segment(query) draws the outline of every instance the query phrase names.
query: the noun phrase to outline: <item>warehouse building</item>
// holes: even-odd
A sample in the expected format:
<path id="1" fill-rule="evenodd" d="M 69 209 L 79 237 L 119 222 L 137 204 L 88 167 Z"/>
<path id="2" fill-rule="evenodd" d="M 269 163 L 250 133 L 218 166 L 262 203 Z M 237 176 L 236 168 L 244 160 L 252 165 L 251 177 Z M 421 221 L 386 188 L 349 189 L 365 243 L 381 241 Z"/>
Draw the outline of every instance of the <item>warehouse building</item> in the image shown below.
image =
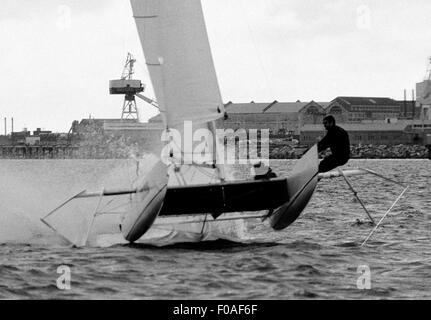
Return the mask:
<path id="1" fill-rule="evenodd" d="M 334 116 L 338 123 L 359 123 L 365 121 L 375 120 L 398 119 L 401 114 L 401 107 L 399 102 L 389 98 L 367 97 L 337 97 L 330 103 L 326 109 L 326 113 Z"/>
<path id="2" fill-rule="evenodd" d="M 230 102 L 224 105 L 229 119 L 218 122 L 220 127 L 232 129 L 236 130 L 240 128 L 249 129 L 269 129 L 272 135 L 299 135 L 299 128 L 304 124 L 314 124 L 321 123 L 325 114 L 324 108 L 329 103 L 305 102 L 298 101 L 294 102 L 281 102 L 275 101 L 271 103 L 257 103 L 253 102 L 247 103 L 234 103 Z"/>
<path id="3" fill-rule="evenodd" d="M 349 133 L 350 141 L 352 145 L 389 145 L 387 146 L 403 144 L 422 144 L 423 138 L 428 132 L 431 133 L 431 120 L 423 124 L 418 121 L 400 121 L 396 123 L 383 123 L 379 122 L 355 124 L 350 124 L 342 123 L 338 125 L 343 128 Z M 326 132 L 323 125 L 305 125 L 301 127 L 300 140 L 301 144 L 309 146 L 313 145 L 325 136 Z"/>

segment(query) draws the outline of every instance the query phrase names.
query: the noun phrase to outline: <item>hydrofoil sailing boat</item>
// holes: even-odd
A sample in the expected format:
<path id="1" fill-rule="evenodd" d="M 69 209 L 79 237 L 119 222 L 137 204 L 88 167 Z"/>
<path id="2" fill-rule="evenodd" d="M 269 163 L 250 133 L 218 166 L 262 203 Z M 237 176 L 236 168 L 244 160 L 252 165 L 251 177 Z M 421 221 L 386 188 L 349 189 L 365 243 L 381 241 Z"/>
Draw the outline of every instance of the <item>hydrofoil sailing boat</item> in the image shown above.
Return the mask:
<path id="1" fill-rule="evenodd" d="M 258 219 L 269 224 L 275 230 L 283 230 L 296 220 L 309 202 L 320 179 L 318 172 L 318 153 L 315 145 L 297 162 L 289 177 L 251 177 L 245 180 L 236 180 L 229 174 L 230 166 L 225 164 L 224 141 L 216 127 L 216 121 L 226 116 L 218 84 L 200 0 L 131 0 L 134 17 L 165 130 L 160 145 L 160 160 L 153 165 L 145 176 L 138 176 L 132 188 L 126 189 L 106 189 L 100 192 L 83 191 L 71 197 L 42 219 L 44 223 L 75 245 L 80 246 L 86 244 L 95 219 L 98 215 L 98 204 L 82 236 L 72 238 L 59 231 L 59 226 L 51 221 L 53 215 L 72 200 L 88 198 L 98 198 L 100 203 L 104 197 L 128 197 L 129 207 L 119 218 L 118 226 L 125 240 L 129 242 L 135 242 L 147 236 L 157 226 L 164 226 L 170 230 L 187 235 L 191 241 L 211 240 L 221 235 L 214 230 L 223 230 L 236 223 L 251 219 Z M 192 125 L 192 134 L 186 138 L 185 124 Z M 204 161 L 200 158 L 205 152 Z"/>

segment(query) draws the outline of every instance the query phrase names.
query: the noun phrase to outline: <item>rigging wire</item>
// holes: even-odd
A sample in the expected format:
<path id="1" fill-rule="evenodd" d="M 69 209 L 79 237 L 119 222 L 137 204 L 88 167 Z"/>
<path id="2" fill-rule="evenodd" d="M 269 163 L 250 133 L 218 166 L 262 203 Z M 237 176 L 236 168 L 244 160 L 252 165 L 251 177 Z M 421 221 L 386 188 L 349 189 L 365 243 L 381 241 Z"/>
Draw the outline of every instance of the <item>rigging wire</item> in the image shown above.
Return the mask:
<path id="1" fill-rule="evenodd" d="M 109 212 L 113 212 L 115 210 L 125 208 L 130 207 L 130 201 L 126 201 L 128 202 L 121 203 L 118 205 L 114 207 L 110 208 L 108 208 L 108 205 L 111 203 L 106 204 L 101 210 L 101 212 L 105 213 Z M 110 209 L 109 210 L 109 211 L 106 210 Z"/>
<path id="2" fill-rule="evenodd" d="M 205 216 L 204 220 L 202 224 L 202 228 L 200 233 L 202 234 L 200 235 L 203 235 L 205 226 L 206 224 L 207 219 L 208 215 L 209 214 L 205 214 Z"/>
<path id="3" fill-rule="evenodd" d="M 243 0 L 239 1 L 241 7 L 241 11 L 245 13 L 245 19 L 252 43 L 254 47 L 259 64 L 262 72 L 265 78 L 265 86 L 269 93 L 274 97 L 275 95 L 270 85 L 267 85 L 270 83 L 268 75 L 265 67 L 264 66 L 260 51 L 257 45 L 257 42 L 251 27 L 247 14 L 246 6 L 244 6 Z"/>
<path id="4" fill-rule="evenodd" d="M 173 139 L 169 141 L 174 143 L 174 144 L 177 148 L 178 151 L 179 149 L 182 157 L 182 159 L 181 159 L 179 159 L 174 157 L 172 158 L 180 162 L 184 159 L 186 154 L 182 149 L 181 146 L 179 146 L 175 140 L 176 139 Z M 196 162 L 192 159 L 191 164 L 197 166 L 197 168 L 204 170 L 200 167 L 207 166 L 209 165 L 207 165 L 201 164 Z M 211 178 L 213 176 L 207 174 L 207 176 Z M 192 157 L 193 159 L 193 151 L 192 153 Z M 173 164 L 175 165 L 174 161 Z"/>

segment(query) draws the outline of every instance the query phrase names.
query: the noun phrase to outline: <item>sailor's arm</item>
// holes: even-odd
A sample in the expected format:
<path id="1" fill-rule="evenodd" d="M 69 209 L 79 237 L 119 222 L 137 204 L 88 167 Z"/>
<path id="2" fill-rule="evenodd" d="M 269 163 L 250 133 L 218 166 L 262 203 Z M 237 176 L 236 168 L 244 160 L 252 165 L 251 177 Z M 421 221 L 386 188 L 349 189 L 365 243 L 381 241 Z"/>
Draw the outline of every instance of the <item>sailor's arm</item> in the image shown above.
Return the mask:
<path id="1" fill-rule="evenodd" d="M 329 148 L 329 138 L 327 134 L 324 138 L 319 141 L 317 145 L 318 147 L 318 151 L 319 153 L 323 151 L 328 148 Z"/>

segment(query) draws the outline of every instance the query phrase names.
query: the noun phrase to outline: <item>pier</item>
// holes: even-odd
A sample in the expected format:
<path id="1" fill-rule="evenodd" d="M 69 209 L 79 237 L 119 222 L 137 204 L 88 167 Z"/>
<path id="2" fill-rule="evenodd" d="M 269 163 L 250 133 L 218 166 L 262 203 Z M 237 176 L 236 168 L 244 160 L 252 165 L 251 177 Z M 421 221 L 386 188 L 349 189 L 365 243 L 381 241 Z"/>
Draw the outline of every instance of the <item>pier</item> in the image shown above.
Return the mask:
<path id="1" fill-rule="evenodd" d="M 62 159 L 79 158 L 79 147 L 73 146 L 67 146 L 63 145 L 59 146 L 43 146 L 39 145 L 37 146 L 15 145 L 9 146 L 0 146 L 0 158 L 5 159 Z"/>

